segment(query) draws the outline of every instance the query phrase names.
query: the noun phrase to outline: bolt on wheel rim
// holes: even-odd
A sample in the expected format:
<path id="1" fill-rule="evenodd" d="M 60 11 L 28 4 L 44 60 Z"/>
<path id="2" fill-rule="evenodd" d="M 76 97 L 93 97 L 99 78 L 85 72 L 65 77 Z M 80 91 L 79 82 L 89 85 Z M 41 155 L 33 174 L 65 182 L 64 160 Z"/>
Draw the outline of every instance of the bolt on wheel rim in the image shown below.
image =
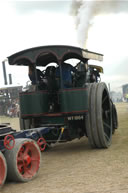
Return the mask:
<path id="1" fill-rule="evenodd" d="M 34 144 L 34 143 L 27 142 L 23 144 L 20 149 L 18 153 L 17 160 L 17 164 L 18 170 L 23 177 L 26 178 L 32 178 L 37 172 L 39 168 L 40 162 L 40 156 L 39 151 L 35 145 Z"/>

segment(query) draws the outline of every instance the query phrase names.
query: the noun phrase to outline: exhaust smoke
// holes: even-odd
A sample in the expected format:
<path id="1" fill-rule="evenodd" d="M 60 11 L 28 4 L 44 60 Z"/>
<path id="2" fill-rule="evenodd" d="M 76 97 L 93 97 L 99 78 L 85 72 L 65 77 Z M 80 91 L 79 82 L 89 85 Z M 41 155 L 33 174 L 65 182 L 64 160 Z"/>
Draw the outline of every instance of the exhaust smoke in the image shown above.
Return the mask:
<path id="1" fill-rule="evenodd" d="M 100 15 L 104 14 L 119 13 L 123 13 L 128 12 L 128 1 L 110 0 L 112 1 L 107 0 L 103 1 L 94 0 L 96 1 L 88 0 L 90 1 L 78 0 L 74 0 L 72 1 L 71 10 L 71 14 L 74 15 L 75 19 L 75 22 L 77 30 L 78 41 L 81 47 L 86 47 L 86 43 L 88 38 L 88 32 L 91 26 L 92 24 L 93 26 L 93 21 L 94 17 Z"/>

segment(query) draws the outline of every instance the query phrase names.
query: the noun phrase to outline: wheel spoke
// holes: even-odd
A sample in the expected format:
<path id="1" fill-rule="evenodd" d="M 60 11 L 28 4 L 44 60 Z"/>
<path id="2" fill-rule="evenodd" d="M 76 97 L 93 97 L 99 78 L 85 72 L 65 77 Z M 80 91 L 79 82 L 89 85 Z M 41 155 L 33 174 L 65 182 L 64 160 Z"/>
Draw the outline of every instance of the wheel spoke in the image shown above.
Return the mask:
<path id="1" fill-rule="evenodd" d="M 23 161 L 23 153 L 20 151 L 18 154 L 17 161 Z"/>
<path id="2" fill-rule="evenodd" d="M 25 166 L 23 165 L 25 164 L 22 163 L 18 164 L 18 168 L 21 169 L 21 168 Z"/>
<path id="3" fill-rule="evenodd" d="M 110 139 L 106 133 L 104 135 L 108 142 Z"/>
<path id="4" fill-rule="evenodd" d="M 24 174 L 27 173 L 31 175 L 32 177 L 33 175 L 27 167 L 25 167 L 24 170 Z"/>
<path id="5" fill-rule="evenodd" d="M 103 105 L 104 103 L 108 97 L 107 95 L 106 95 L 103 100 L 102 103 Z"/>
<path id="6" fill-rule="evenodd" d="M 31 149 L 27 146 L 25 146 L 24 155 L 27 155 L 30 150 Z"/>
<path id="7" fill-rule="evenodd" d="M 19 163 L 21 164 L 18 164 L 18 169 L 21 174 L 24 170 L 24 166 L 23 163 Z"/>
<path id="8" fill-rule="evenodd" d="M 42 141 L 38 144 L 41 145 L 46 144 Z"/>
<path id="9" fill-rule="evenodd" d="M 104 122 L 103 123 L 104 125 L 111 130 L 111 126 L 108 124 Z"/>

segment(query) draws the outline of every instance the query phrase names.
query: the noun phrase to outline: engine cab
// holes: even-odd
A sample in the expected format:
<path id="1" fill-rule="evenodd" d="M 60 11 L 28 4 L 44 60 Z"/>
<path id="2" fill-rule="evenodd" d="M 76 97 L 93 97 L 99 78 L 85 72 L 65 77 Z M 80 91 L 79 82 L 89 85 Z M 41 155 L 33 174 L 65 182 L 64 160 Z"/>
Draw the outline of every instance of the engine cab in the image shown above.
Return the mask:
<path id="1" fill-rule="evenodd" d="M 31 120 L 31 125 L 27 127 L 37 127 L 46 124 L 51 124 L 55 123 L 60 124 L 64 124 L 70 120 L 74 119 L 79 120 L 84 119 L 85 114 L 88 112 L 88 100 L 86 100 L 88 93 L 88 83 L 92 82 L 96 82 L 100 81 L 100 74 L 104 70 L 100 67 L 87 64 L 89 59 L 101 61 L 103 60 L 103 55 L 93 52 L 79 48 L 70 46 L 42 46 L 21 51 L 8 57 L 9 65 L 19 65 L 28 66 L 29 77 L 31 82 L 31 84 L 26 91 L 20 93 L 20 104 L 21 120 Z M 38 67 L 43 68 L 40 71 Z"/>

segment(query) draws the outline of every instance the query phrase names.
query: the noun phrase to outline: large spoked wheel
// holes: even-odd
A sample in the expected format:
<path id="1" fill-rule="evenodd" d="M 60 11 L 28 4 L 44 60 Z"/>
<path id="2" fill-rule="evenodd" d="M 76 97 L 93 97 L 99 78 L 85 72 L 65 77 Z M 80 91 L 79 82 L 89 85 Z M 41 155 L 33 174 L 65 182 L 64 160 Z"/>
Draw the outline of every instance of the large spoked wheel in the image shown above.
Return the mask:
<path id="1" fill-rule="evenodd" d="M 87 134 L 89 141 L 90 145 L 95 148 L 107 148 L 110 146 L 112 137 L 112 109 L 110 103 L 110 99 L 107 87 L 105 83 L 92 83 L 94 84 L 90 84 L 88 88 L 88 93 L 89 111 L 86 120 L 86 128 Z"/>
<path id="2" fill-rule="evenodd" d="M 5 151 L 5 155 L 7 162 L 8 170 L 7 175 L 7 179 L 11 181 L 15 181 L 26 182 L 34 178 L 37 174 L 40 166 L 40 162 L 41 156 L 39 148 L 35 141 L 34 141 L 30 139 L 16 139 L 15 141 L 15 145 L 13 149 Z"/>
<path id="3" fill-rule="evenodd" d="M 3 154 L 2 153 L 1 151 L 0 153 L 0 187 L 3 185 L 6 179 L 7 173 L 7 167 L 5 158 Z"/>

